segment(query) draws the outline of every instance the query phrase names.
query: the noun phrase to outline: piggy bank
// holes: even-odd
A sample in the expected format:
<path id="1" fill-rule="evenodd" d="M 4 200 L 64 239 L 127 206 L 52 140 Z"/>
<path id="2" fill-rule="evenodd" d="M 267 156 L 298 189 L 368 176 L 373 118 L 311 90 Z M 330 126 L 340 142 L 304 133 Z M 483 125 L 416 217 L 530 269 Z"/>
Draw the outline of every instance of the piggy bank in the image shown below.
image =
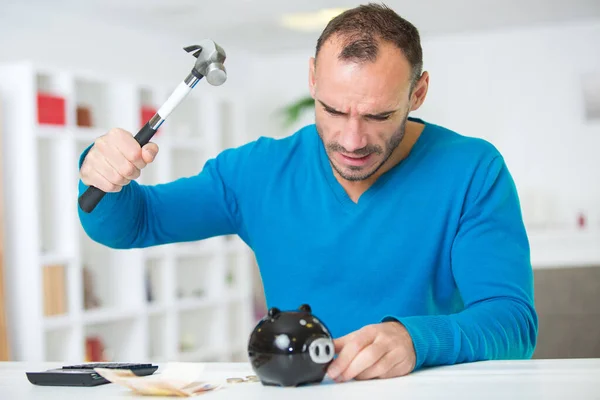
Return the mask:
<path id="1" fill-rule="evenodd" d="M 282 311 L 274 307 L 269 309 L 268 314 L 260 320 L 250 335 L 248 346 L 248 355 L 253 369 L 263 385 L 278 386 L 296 386 L 320 383 L 325 376 L 328 367 L 333 359 L 335 351 L 333 341 L 328 329 L 323 322 L 313 315 L 309 305 L 305 304 L 293 311 Z"/>

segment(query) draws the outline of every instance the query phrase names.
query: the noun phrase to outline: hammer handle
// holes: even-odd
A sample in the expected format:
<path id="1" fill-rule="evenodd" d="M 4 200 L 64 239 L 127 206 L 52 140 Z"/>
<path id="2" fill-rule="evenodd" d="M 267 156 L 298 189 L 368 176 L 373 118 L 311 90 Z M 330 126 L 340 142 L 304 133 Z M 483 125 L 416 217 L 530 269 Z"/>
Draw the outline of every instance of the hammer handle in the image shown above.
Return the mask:
<path id="1" fill-rule="evenodd" d="M 93 186 L 89 186 L 86 190 L 79 198 L 78 201 L 79 205 L 84 212 L 88 213 L 92 212 L 97 205 L 102 199 L 106 193 L 103 191 Z M 141 147 L 148 143 L 155 134 L 157 130 L 152 128 L 149 121 L 144 125 L 134 137 Z"/>

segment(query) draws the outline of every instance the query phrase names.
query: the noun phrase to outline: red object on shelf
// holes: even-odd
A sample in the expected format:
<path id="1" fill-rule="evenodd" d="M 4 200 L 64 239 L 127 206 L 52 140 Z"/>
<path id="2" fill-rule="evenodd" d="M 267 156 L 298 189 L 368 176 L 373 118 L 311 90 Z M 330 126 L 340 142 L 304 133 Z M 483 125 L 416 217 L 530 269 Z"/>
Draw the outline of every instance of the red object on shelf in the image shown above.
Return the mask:
<path id="1" fill-rule="evenodd" d="M 43 124 L 62 125 L 66 125 L 66 102 L 64 98 L 57 96 L 44 93 L 37 93 L 38 123 Z"/>
<path id="2" fill-rule="evenodd" d="M 585 228 L 586 223 L 586 219 L 584 214 L 583 213 L 579 213 L 578 218 L 578 224 L 579 228 Z"/>
<path id="3" fill-rule="evenodd" d="M 104 347 L 102 341 L 99 337 L 86 337 L 86 362 L 105 362 L 104 351 Z"/>
<path id="4" fill-rule="evenodd" d="M 146 124 L 157 112 L 158 111 L 154 108 L 146 106 L 142 106 L 141 111 L 141 124 L 142 126 Z"/>

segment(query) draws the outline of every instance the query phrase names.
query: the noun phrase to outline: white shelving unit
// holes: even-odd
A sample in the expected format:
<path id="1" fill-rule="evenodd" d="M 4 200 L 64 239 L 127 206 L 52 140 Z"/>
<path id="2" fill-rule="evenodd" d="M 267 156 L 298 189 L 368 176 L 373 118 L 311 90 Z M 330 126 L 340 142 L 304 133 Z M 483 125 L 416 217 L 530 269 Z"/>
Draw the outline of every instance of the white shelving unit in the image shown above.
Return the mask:
<path id="1" fill-rule="evenodd" d="M 237 236 L 212 238 L 201 242 L 160 246 L 147 249 L 113 250 L 90 240 L 80 226 L 76 206 L 79 157 L 84 149 L 111 127 L 120 127 L 135 133 L 142 126 L 141 105 L 158 108 L 174 88 L 151 87 L 129 82 L 107 80 L 75 72 L 50 70 L 24 62 L 0 67 L 0 94 L 4 109 L 4 164 L 2 168 L 5 184 L 7 289 L 12 353 L 14 360 L 72 362 L 89 361 L 86 341 L 90 338 L 100 338 L 106 361 L 197 361 L 245 359 L 247 339 L 253 326 L 252 283 L 253 254 Z M 208 95 L 197 87 L 175 111 L 153 139 L 161 148 L 156 161 L 142 172 L 140 183 L 155 184 L 198 173 L 206 160 L 225 148 L 241 144 L 244 140 L 244 105 L 238 96 L 214 90 Z M 38 91 L 60 96 L 66 100 L 66 122 L 65 126 L 38 124 L 36 97 Z M 58 266 L 64 291 L 49 294 L 61 299 L 60 312 L 48 315 L 49 296 L 44 294 L 44 272 L 48 266 Z M 93 127 L 77 126 L 76 107 L 85 104 L 91 111 Z M 93 288 L 93 296 L 86 295 L 88 287 Z"/>
<path id="2" fill-rule="evenodd" d="M 531 258 L 533 269 L 571 268 L 584 267 L 600 267 L 600 229 L 591 227 L 593 228 L 578 230 L 574 229 L 564 230 L 550 230 L 530 233 L 529 236 L 531 251 Z"/>

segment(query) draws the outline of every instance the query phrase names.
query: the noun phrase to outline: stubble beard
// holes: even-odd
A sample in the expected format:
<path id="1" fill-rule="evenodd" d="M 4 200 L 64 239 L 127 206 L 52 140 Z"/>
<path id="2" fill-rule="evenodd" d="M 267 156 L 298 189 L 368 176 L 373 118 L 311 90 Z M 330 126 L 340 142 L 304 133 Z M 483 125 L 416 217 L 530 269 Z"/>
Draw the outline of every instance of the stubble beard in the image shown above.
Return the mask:
<path id="1" fill-rule="evenodd" d="M 342 146 L 335 142 L 325 143 L 320 129 L 318 123 L 316 124 L 318 133 L 322 141 L 326 148 L 326 153 L 331 165 L 340 177 L 348 181 L 356 182 L 366 180 L 373 176 L 389 159 L 404 139 L 408 114 L 407 114 L 399 127 L 386 143 L 383 150 L 381 146 L 369 145 L 351 153 L 345 152 Z M 382 160 L 370 171 L 363 172 L 363 167 L 357 166 L 345 166 L 346 171 L 339 168 L 332 158 L 331 154 L 337 152 L 343 152 L 346 154 L 351 154 L 357 156 L 365 156 L 372 153 L 380 155 L 384 154 Z"/>

